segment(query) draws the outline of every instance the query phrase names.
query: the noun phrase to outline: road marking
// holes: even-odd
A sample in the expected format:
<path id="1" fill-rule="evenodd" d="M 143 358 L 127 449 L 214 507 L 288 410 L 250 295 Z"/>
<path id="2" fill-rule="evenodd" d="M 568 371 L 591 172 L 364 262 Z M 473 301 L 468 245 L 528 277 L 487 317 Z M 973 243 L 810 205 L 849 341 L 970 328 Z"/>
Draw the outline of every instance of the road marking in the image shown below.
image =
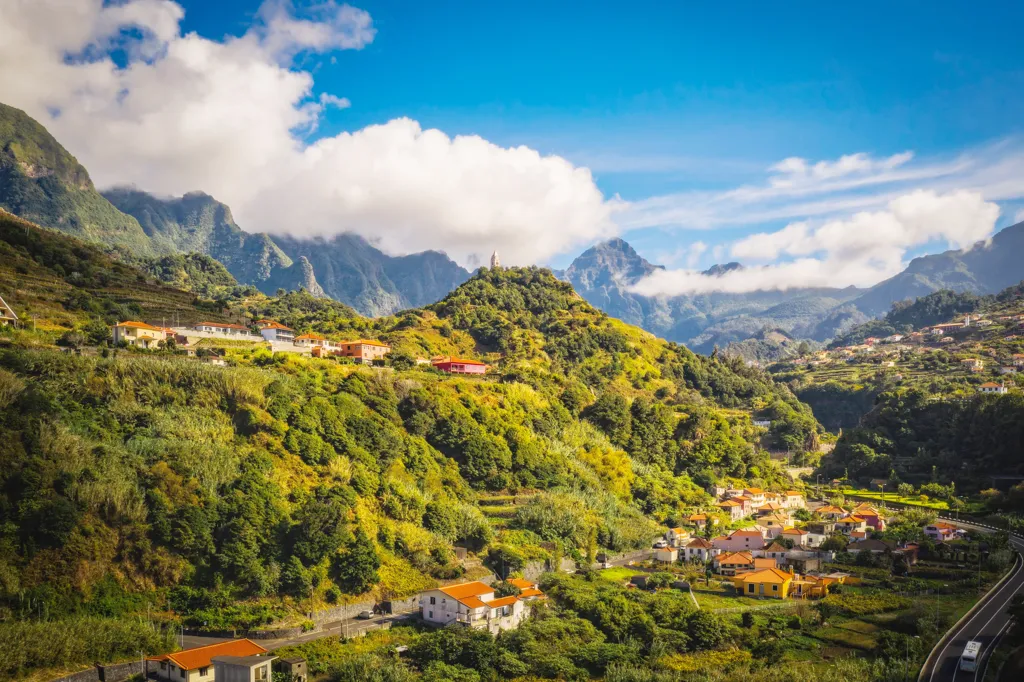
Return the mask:
<path id="1" fill-rule="evenodd" d="M 1013 572 L 1000 589 L 991 596 L 986 604 L 981 607 L 972 617 L 952 634 L 946 644 L 939 652 L 929 678 L 929 682 L 933 682 L 937 670 L 941 667 L 940 662 L 945 659 L 946 652 L 952 643 L 981 613 L 989 603 L 993 603 L 996 597 L 1002 593 L 1006 588 L 1010 586 L 1024 567 L 1024 559 L 1019 552 L 1021 548 L 1015 544 L 1015 539 L 1011 535 L 1010 544 L 1019 551 L 1014 563 L 1014 568 Z M 954 670 L 953 679 L 955 680 L 959 665 L 957 664 Z M 1016 589 L 1012 592 L 1016 593 Z M 1007 600 L 1002 603 L 1005 604 Z"/>

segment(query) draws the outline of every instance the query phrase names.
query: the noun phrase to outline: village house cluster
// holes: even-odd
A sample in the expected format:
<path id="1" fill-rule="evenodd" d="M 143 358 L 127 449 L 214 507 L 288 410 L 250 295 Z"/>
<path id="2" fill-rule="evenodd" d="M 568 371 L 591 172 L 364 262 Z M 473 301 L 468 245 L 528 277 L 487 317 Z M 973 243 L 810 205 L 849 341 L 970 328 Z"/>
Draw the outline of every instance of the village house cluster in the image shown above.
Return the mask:
<path id="1" fill-rule="evenodd" d="M 686 561 L 704 563 L 721 576 L 732 579 L 737 590 L 752 596 L 780 598 L 816 598 L 827 594 L 829 586 L 845 579 L 845 574 L 820 572 L 825 563 L 834 560 L 836 552 L 820 548 L 831 537 L 841 535 L 848 541 L 846 551 L 855 554 L 861 552 L 902 554 L 911 565 L 917 561 L 917 546 L 913 544 L 899 546 L 894 543 L 871 538 L 871 532 L 885 530 L 885 516 L 871 504 L 863 503 L 849 509 L 828 504 L 818 507 L 806 522 L 796 521 L 794 513 L 807 507 L 800 491 L 771 492 L 756 488 L 729 488 L 714 485 L 709 491 L 718 499 L 717 508 L 733 524 L 749 518 L 751 525 L 708 537 L 705 529 L 717 525 L 717 517 L 707 513 L 694 513 L 688 517 L 684 527 L 669 528 L 655 546 L 654 560 L 664 562 Z"/>
<path id="2" fill-rule="evenodd" d="M 195 354 L 194 345 L 203 339 L 217 339 L 265 344 L 272 352 L 285 352 L 305 354 L 320 358 L 335 357 L 348 358 L 359 364 L 380 365 L 392 350 L 390 345 L 378 340 L 364 339 L 336 341 L 312 332 L 299 334 L 294 330 L 274 320 L 262 319 L 249 326 L 232 323 L 204 321 L 188 326 L 162 327 L 139 321 L 120 322 L 112 327 L 114 345 L 126 345 L 144 349 L 164 348 L 171 339 L 177 348 L 189 355 Z M 444 372 L 454 374 L 485 375 L 489 366 L 484 362 L 450 356 L 438 356 L 431 359 L 416 358 L 417 365 L 428 365 Z M 0 306 L 0 314 L 5 310 Z"/>
<path id="3" fill-rule="evenodd" d="M 895 367 L 899 357 L 907 353 L 924 354 L 941 350 L 976 354 L 983 350 L 988 357 L 961 357 L 959 363 L 964 372 L 977 376 L 995 373 L 999 375 L 999 381 L 987 381 L 977 386 L 978 393 L 1002 395 L 1007 393 L 1017 385 L 1010 377 L 1024 371 L 1024 353 L 1000 353 L 991 349 L 986 350 L 976 337 L 970 338 L 964 337 L 965 330 L 986 329 L 996 324 L 1001 325 L 995 329 L 1024 329 L 1024 315 L 1003 315 L 992 319 L 965 317 L 959 321 L 934 325 L 906 334 L 896 334 L 885 337 L 868 337 L 861 343 L 817 352 L 791 361 L 795 366 L 820 367 L 834 365 L 838 363 L 860 363 L 866 361 L 878 361 L 884 367 Z M 1007 341 L 1014 341 L 1021 337 L 1016 333 L 997 332 Z M 902 375 L 897 374 L 896 379 L 902 379 Z"/>

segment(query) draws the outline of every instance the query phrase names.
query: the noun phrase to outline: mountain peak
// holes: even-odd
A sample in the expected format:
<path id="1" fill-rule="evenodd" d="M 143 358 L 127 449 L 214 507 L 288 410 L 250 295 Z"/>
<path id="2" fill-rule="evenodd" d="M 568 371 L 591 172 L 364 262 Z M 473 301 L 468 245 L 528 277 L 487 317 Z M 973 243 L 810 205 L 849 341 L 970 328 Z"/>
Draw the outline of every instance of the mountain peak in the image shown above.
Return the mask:
<path id="1" fill-rule="evenodd" d="M 730 272 L 745 269 L 739 262 L 730 262 L 725 264 L 716 264 L 705 270 L 702 274 L 706 276 L 711 276 L 720 277 Z"/>

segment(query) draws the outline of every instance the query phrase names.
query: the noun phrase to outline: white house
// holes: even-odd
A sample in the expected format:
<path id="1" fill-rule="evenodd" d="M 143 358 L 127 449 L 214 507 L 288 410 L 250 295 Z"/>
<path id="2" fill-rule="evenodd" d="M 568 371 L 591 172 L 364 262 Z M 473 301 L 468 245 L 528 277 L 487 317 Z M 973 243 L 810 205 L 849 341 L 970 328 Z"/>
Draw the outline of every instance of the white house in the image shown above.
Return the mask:
<path id="1" fill-rule="evenodd" d="M 748 488 L 743 490 L 743 495 L 749 498 L 755 507 L 762 505 L 765 501 L 765 491 L 759 488 Z"/>
<path id="2" fill-rule="evenodd" d="M 265 319 L 257 321 L 257 325 L 260 329 L 261 334 L 266 341 L 273 342 L 294 342 L 295 336 L 294 330 L 275 321 Z"/>
<path id="3" fill-rule="evenodd" d="M 722 502 L 717 505 L 722 512 L 729 515 L 730 521 L 734 522 L 745 517 L 743 503 L 735 499 L 730 499 Z"/>
<path id="4" fill-rule="evenodd" d="M 231 337 L 236 336 L 250 336 L 251 334 L 248 328 L 239 324 L 204 321 L 197 324 L 193 327 L 195 331 Z"/>
<path id="5" fill-rule="evenodd" d="M 1000 395 L 1005 394 L 1009 391 L 1004 384 L 997 384 L 993 382 L 986 382 L 978 387 L 979 392 L 985 394 L 996 394 Z"/>
<path id="6" fill-rule="evenodd" d="M 678 550 L 672 547 L 667 548 L 660 548 L 655 551 L 654 559 L 659 562 L 668 563 L 674 563 L 678 558 Z"/>
<path id="7" fill-rule="evenodd" d="M 493 587 L 479 581 L 475 581 L 427 591 L 423 593 L 420 600 L 421 614 L 424 621 L 431 624 L 443 626 L 453 623 L 494 632 L 516 628 L 530 612 L 530 601 L 544 596 L 535 584 L 528 581 L 510 581 L 522 590 L 519 595 L 496 598 Z"/>
<path id="8" fill-rule="evenodd" d="M 683 549 L 683 558 L 687 561 L 700 561 L 705 563 L 721 551 L 714 548 L 711 542 L 703 538 L 693 538 Z"/>
<path id="9" fill-rule="evenodd" d="M 934 540 L 940 541 L 944 541 L 955 535 L 957 528 L 955 525 L 940 521 L 936 521 L 935 523 L 925 526 L 923 531 L 926 536 Z"/>
<path id="10" fill-rule="evenodd" d="M 867 531 L 867 523 L 865 519 L 854 515 L 850 515 L 842 518 L 836 521 L 836 526 L 839 531 L 849 537 L 853 531 Z"/>
<path id="11" fill-rule="evenodd" d="M 787 527 L 781 533 L 782 538 L 792 541 L 795 547 L 804 547 L 808 545 L 808 536 L 810 535 L 809 531 L 803 529 L 792 527 Z"/>
<path id="12" fill-rule="evenodd" d="M 271 663 L 275 657 L 268 656 L 265 648 L 247 639 L 220 642 L 152 657 L 147 659 L 151 673 L 162 682 L 271 682 Z M 216 662 L 237 663 L 239 658 L 248 660 L 244 667 L 255 677 L 246 678 L 232 674 L 229 679 L 215 673 Z"/>
<path id="13" fill-rule="evenodd" d="M 678 528 L 671 528 L 666 532 L 664 536 L 670 547 L 679 548 L 685 545 L 691 537 L 689 531 L 680 527 Z"/>
<path id="14" fill-rule="evenodd" d="M 802 493 L 798 491 L 788 490 L 782 496 L 782 503 L 785 508 L 790 509 L 805 508 L 805 501 Z"/>

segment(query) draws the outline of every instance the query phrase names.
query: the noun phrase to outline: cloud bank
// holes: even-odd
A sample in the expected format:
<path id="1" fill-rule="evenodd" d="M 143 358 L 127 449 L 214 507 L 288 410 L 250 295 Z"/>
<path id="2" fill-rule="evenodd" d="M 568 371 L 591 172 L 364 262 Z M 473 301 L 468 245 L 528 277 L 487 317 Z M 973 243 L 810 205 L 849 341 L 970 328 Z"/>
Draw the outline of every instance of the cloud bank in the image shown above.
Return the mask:
<path id="1" fill-rule="evenodd" d="M 329 0 L 300 11 L 286 1 L 265 2 L 247 33 L 215 41 L 180 29 L 184 9 L 169 0 L 134 0 L 107 6 L 100 0 L 8 0 L 0 4 L 0 99 L 40 120 L 90 171 L 99 187 L 130 183 L 157 194 L 178 195 L 200 188 L 230 205 L 244 229 L 305 236 L 328 236 L 344 232 L 361 234 L 393 254 L 440 248 L 465 264 L 498 248 L 505 263 L 532 263 L 617 232 L 612 216 L 619 204 L 604 199 L 588 170 L 524 147 L 503 148 L 476 136 L 450 136 L 403 118 L 306 144 L 326 108 L 353 105 L 340 93 L 315 92 L 312 71 L 299 68 L 297 56 L 363 48 L 376 37 L 371 16 L 363 10 Z M 120 65 L 110 55 L 114 49 L 127 57 Z"/>
<path id="2" fill-rule="evenodd" d="M 777 231 L 754 234 L 733 243 L 730 252 L 733 257 L 749 262 L 779 261 L 732 271 L 720 276 L 708 276 L 692 270 L 658 270 L 632 286 L 633 292 L 649 296 L 671 296 L 712 292 L 744 293 L 759 290 L 781 290 L 799 287 L 869 286 L 896 274 L 906 267 L 906 255 L 910 249 L 937 241 L 962 249 L 991 237 L 1000 212 L 996 204 L 985 200 L 979 192 L 963 190 L 940 194 L 933 191 L 917 190 L 891 200 L 885 211 L 857 212 L 850 217 L 823 221 L 816 224 L 804 221 L 792 223 Z"/>

